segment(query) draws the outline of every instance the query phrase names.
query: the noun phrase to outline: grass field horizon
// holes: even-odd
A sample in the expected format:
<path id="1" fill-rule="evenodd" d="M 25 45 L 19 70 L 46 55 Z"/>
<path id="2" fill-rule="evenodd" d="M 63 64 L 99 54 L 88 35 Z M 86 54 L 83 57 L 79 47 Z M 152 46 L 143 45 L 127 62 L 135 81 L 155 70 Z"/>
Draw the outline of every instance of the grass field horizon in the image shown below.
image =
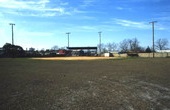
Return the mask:
<path id="1" fill-rule="evenodd" d="M 75 109 L 77 110 L 100 109 L 131 110 L 142 109 L 140 110 L 149 109 L 170 109 L 170 67 L 170 58 L 125 58 L 121 60 L 116 59 L 82 60 L 45 60 L 25 58 L 0 58 L 0 109 L 3 110 L 65 110 Z"/>
<path id="2" fill-rule="evenodd" d="M 115 59 L 122 59 L 125 57 L 103 57 L 89 56 L 74 56 L 76 57 L 72 56 L 70 57 L 45 57 L 41 58 L 41 57 L 36 58 L 32 58 L 30 59 L 37 60 L 55 60 L 53 61 L 58 60 L 102 60 Z"/>

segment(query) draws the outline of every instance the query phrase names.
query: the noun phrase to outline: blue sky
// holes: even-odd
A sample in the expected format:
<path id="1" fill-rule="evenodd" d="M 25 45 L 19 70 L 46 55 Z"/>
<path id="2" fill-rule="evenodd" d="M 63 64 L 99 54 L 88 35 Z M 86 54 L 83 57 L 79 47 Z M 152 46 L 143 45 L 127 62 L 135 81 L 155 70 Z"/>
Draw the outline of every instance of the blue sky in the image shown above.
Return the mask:
<path id="1" fill-rule="evenodd" d="M 8 23 L 15 23 L 14 30 L 14 44 L 22 46 L 24 49 L 28 48 L 33 47 L 37 49 L 49 49 L 55 45 L 62 47 L 67 46 L 67 37 L 66 32 L 71 32 L 70 37 L 70 46 L 96 46 L 99 42 L 99 37 L 98 32 L 102 30 L 102 43 L 111 43 L 113 42 L 118 43 L 124 39 L 130 39 L 135 37 L 140 41 L 140 45 L 145 47 L 152 45 L 152 29 L 151 24 L 148 23 L 151 21 L 158 21 L 155 25 L 155 39 L 166 38 L 170 41 L 170 4 L 169 0 L 0 0 L 0 48 L 6 43 L 11 43 L 11 27 Z"/>

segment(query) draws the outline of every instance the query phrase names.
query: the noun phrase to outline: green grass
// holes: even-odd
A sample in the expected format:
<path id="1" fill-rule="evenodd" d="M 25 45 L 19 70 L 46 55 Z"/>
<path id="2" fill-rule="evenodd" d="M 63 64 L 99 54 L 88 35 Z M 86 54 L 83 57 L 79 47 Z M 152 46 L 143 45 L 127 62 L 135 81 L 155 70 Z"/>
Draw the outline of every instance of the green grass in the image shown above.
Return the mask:
<path id="1" fill-rule="evenodd" d="M 83 110 L 92 109 L 125 109 L 129 110 L 133 108 L 134 109 L 170 109 L 170 65 L 170 59 L 166 58 L 133 58 L 114 60 L 102 60 L 80 61 L 52 61 L 36 60 L 21 58 L 6 58 L 4 59 L 0 59 L 0 110 L 49 110 L 72 109 L 85 109 Z"/>

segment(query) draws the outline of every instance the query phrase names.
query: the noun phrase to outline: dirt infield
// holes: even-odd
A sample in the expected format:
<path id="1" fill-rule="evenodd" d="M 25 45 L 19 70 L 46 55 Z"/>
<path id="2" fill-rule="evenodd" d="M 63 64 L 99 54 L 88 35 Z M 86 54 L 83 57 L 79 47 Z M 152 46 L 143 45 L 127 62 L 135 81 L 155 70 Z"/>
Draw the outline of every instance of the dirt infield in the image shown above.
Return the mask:
<path id="1" fill-rule="evenodd" d="M 111 59 L 117 59 L 120 57 L 52 57 L 48 58 L 49 57 L 45 58 L 33 58 L 31 59 L 45 60 L 98 60 Z"/>
<path id="2" fill-rule="evenodd" d="M 160 58 L 150 59 L 146 58 L 125 59 L 118 60 L 114 59 L 106 60 L 51 60 L 23 59 L 25 58 L 17 59 L 7 59 L 0 59 L 0 110 L 170 110 L 170 79 L 170 58 Z"/>

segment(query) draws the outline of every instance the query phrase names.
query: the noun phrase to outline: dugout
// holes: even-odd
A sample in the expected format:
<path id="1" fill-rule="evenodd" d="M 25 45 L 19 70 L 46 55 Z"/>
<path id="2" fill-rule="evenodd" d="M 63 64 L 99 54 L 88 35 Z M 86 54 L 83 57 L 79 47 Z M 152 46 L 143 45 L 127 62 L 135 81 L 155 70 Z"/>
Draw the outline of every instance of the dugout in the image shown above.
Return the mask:
<path id="1" fill-rule="evenodd" d="M 97 54 L 97 47 L 67 47 L 67 49 L 71 52 L 71 56 L 96 56 Z"/>

